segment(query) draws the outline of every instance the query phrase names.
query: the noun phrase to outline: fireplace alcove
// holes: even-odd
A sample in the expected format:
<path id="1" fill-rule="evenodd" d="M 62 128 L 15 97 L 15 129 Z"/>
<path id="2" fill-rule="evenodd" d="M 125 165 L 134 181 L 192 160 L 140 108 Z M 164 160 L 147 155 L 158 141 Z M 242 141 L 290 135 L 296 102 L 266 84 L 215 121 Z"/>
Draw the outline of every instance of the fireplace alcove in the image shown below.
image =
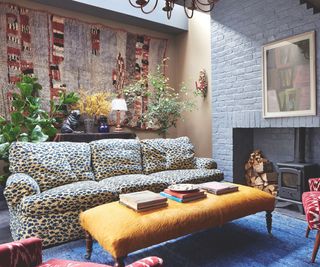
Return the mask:
<path id="1" fill-rule="evenodd" d="M 263 155 L 273 163 L 275 171 L 279 172 L 278 167 L 276 163 L 283 162 L 293 162 L 295 153 L 294 148 L 294 143 L 295 139 L 294 128 L 233 128 L 233 182 L 243 184 L 245 184 L 245 174 L 244 165 L 252 151 L 259 148 L 263 153 Z M 306 162 L 318 164 L 316 172 L 319 174 L 320 168 L 319 169 L 320 157 L 320 128 L 306 128 L 305 157 Z"/>

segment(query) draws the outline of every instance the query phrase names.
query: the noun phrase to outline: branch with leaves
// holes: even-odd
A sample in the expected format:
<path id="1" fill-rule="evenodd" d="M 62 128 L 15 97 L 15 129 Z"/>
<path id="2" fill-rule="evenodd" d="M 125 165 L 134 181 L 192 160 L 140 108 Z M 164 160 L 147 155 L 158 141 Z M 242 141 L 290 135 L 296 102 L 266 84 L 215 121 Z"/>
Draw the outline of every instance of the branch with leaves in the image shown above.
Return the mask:
<path id="1" fill-rule="evenodd" d="M 182 84 L 177 90 L 169 85 L 169 79 L 163 72 L 165 61 L 162 64 L 157 66 L 156 71 L 147 75 L 147 76 L 130 84 L 124 88 L 124 93 L 128 106 L 133 105 L 135 101 L 139 100 L 142 97 L 148 97 L 147 109 L 140 119 L 140 123 L 145 124 L 147 128 L 158 129 L 160 133 L 165 135 L 170 127 L 176 127 L 178 120 L 181 118 L 184 111 L 191 111 L 195 109 L 195 104 L 194 99 L 190 99 L 188 91 L 186 87 Z"/>

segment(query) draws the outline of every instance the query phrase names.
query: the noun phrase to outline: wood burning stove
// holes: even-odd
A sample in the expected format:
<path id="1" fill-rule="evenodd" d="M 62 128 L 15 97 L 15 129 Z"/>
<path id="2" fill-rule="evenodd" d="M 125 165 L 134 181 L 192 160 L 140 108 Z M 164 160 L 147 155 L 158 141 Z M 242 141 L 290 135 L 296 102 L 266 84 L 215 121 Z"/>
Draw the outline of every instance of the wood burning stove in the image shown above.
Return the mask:
<path id="1" fill-rule="evenodd" d="M 303 213 L 302 200 L 302 193 L 309 190 L 308 183 L 309 178 L 317 177 L 317 165 L 310 163 L 305 163 L 305 128 L 295 128 L 295 140 L 294 145 L 295 155 L 294 162 L 278 163 L 277 164 L 279 171 L 278 182 L 278 186 L 279 190 L 277 199 L 296 204 L 301 212 Z"/>

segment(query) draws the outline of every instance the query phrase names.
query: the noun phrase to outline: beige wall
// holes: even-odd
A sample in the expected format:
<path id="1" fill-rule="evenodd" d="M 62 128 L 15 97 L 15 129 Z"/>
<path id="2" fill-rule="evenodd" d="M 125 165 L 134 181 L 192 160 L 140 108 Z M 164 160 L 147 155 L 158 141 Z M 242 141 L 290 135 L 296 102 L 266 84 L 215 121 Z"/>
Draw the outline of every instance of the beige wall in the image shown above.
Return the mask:
<path id="1" fill-rule="evenodd" d="M 189 20 L 189 32 L 181 34 L 176 38 L 177 55 L 176 68 L 175 66 L 176 83 L 183 82 L 191 90 L 195 90 L 195 81 L 198 80 L 200 68 L 204 68 L 208 75 L 208 93 L 206 98 L 191 96 L 196 98 L 197 109 L 190 113 L 186 113 L 184 117 L 184 121 L 180 121 L 177 128 L 177 136 L 181 136 L 185 135 L 191 138 L 192 142 L 195 146 L 197 156 L 212 157 L 211 124 L 211 45 L 210 17 L 208 14 L 204 13 L 195 12 L 194 17 Z"/>

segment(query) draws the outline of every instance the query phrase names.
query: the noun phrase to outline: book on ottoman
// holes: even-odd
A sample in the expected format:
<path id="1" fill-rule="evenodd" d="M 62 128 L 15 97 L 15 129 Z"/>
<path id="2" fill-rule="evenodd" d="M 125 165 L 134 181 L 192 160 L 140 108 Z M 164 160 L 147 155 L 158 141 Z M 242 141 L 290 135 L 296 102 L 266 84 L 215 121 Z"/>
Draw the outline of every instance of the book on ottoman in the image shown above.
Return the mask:
<path id="1" fill-rule="evenodd" d="M 233 184 L 229 183 L 217 182 L 213 181 L 215 182 L 210 182 L 199 184 L 199 188 L 206 190 L 209 193 L 215 194 L 217 195 L 234 192 L 238 191 L 238 185 Z"/>
<path id="2" fill-rule="evenodd" d="M 184 192 L 186 191 L 179 192 L 171 190 L 167 188 L 167 189 L 164 190 L 164 193 L 168 194 L 175 197 L 182 199 L 187 199 L 193 197 L 197 197 L 202 196 L 206 193 L 205 192 L 204 190 L 197 190 L 190 192 Z"/>
<path id="3" fill-rule="evenodd" d="M 180 198 L 176 196 L 169 194 L 164 191 L 159 194 L 169 199 L 179 202 L 183 203 L 192 201 L 200 199 L 206 198 L 206 194 L 202 193 L 197 195 L 190 196 L 182 198 Z"/>
<path id="4" fill-rule="evenodd" d="M 124 205 L 138 211 L 151 210 L 149 209 L 163 207 L 167 206 L 167 198 L 163 197 L 156 193 L 147 190 L 143 191 L 125 194 L 120 194 L 119 198 L 120 200 L 119 202 Z"/>

